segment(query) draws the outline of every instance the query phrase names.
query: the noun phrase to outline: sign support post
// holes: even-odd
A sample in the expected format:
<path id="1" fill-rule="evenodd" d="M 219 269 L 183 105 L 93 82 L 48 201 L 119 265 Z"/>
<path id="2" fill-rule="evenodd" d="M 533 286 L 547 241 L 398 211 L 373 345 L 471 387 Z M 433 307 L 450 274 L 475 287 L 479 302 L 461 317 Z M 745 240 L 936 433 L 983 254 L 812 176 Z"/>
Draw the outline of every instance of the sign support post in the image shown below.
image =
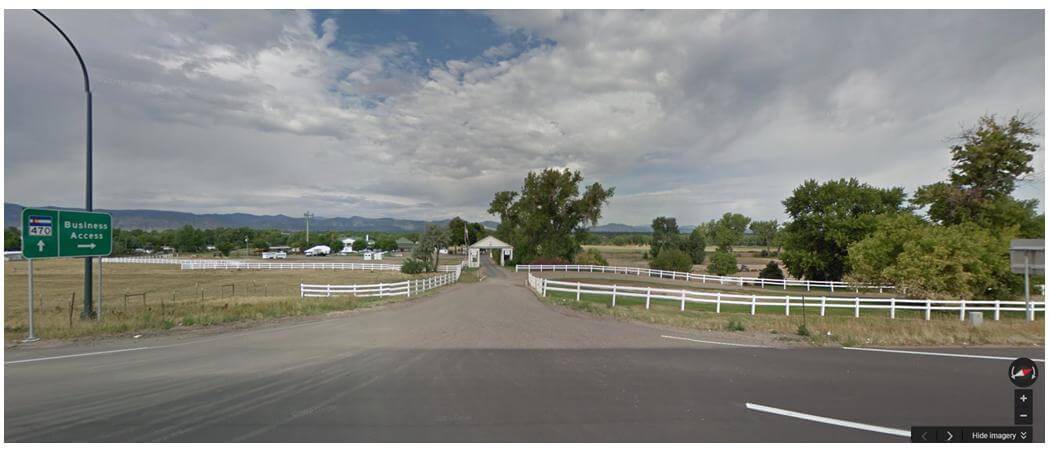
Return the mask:
<path id="1" fill-rule="evenodd" d="M 28 310 L 27 314 L 28 322 L 28 337 L 21 342 L 34 342 L 40 340 L 35 336 L 34 329 L 34 294 L 33 265 L 33 261 L 31 258 L 28 263 Z"/>

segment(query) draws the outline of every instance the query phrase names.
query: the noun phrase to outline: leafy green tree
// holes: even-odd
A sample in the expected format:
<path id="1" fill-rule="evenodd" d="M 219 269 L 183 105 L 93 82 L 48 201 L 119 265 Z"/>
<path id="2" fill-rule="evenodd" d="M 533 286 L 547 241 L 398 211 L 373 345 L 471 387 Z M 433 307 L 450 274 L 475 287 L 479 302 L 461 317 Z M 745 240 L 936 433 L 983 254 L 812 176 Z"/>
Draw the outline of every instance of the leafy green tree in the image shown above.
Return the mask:
<path id="1" fill-rule="evenodd" d="M 577 254 L 587 233 L 586 224 L 595 225 L 601 216 L 601 208 L 614 195 L 614 188 L 605 188 L 597 182 L 587 186 L 581 196 L 580 187 L 583 178 L 579 171 L 546 169 L 538 173 L 531 172 L 526 176 L 521 192 L 505 191 L 496 193 L 488 209 L 489 213 L 500 217 L 500 224 L 496 232 L 497 236 L 515 247 L 515 260 L 520 261 L 529 261 L 539 258 L 559 258 L 570 260 Z"/>
<path id="2" fill-rule="evenodd" d="M 457 216 L 450 220 L 448 224 L 449 245 L 454 246 L 459 246 L 470 245 L 465 239 L 469 239 L 469 235 L 465 237 L 465 231 L 468 231 L 467 226 L 468 225 L 466 221 Z"/>
<path id="3" fill-rule="evenodd" d="M 792 220 L 780 232 L 783 249 L 781 258 L 790 273 L 795 277 L 816 280 L 840 280 L 847 272 L 848 246 L 868 236 L 875 228 L 877 215 L 904 211 L 904 190 L 898 187 L 883 189 L 864 184 L 855 179 L 841 179 L 820 183 L 809 179 L 794 190 L 791 196 L 782 202 Z"/>
<path id="4" fill-rule="evenodd" d="M 396 240 L 390 237 L 384 237 L 376 240 L 375 248 L 382 251 L 397 251 L 398 247 Z"/>
<path id="5" fill-rule="evenodd" d="M 674 247 L 665 247 L 661 252 L 651 259 L 649 265 L 651 269 L 665 270 L 681 272 L 691 272 L 692 268 L 692 259 L 683 251 Z"/>
<path id="6" fill-rule="evenodd" d="M 217 245 L 216 244 L 216 249 L 224 256 L 229 256 L 231 252 L 236 247 L 232 243 L 227 241 L 228 242 L 223 242 Z"/>
<path id="7" fill-rule="evenodd" d="M 654 218 L 651 225 L 652 231 L 652 236 L 650 253 L 655 257 L 664 249 L 673 248 L 680 249 L 682 245 L 676 219 L 672 217 L 661 217 Z"/>
<path id="8" fill-rule="evenodd" d="M 428 272 L 436 271 L 439 264 L 439 249 L 444 248 L 449 244 L 448 229 L 432 225 L 427 225 L 412 253 L 412 257 L 423 263 Z"/>
<path id="9" fill-rule="evenodd" d="M 775 261 L 769 261 L 765 267 L 761 270 L 759 274 L 759 278 L 770 279 L 784 279 L 785 277 L 783 270 L 780 267 Z"/>
<path id="10" fill-rule="evenodd" d="M 777 234 L 779 230 L 779 225 L 776 219 L 772 220 L 764 221 L 754 221 L 750 224 L 750 228 L 760 245 L 764 246 L 767 251 L 771 249 L 770 248 L 776 241 Z"/>
<path id="11" fill-rule="evenodd" d="M 707 267 L 707 271 L 710 273 L 723 276 L 738 272 L 737 261 L 735 256 L 732 252 L 722 249 L 718 249 L 713 255 L 710 262 Z"/>
<path id="12" fill-rule="evenodd" d="M 738 245 L 743 239 L 751 219 L 741 214 L 735 213 L 725 213 L 722 218 L 711 222 L 707 227 L 708 239 L 721 250 L 732 252 L 732 245 Z"/>
<path id="13" fill-rule="evenodd" d="M 1010 237 L 984 228 L 972 223 L 945 226 L 932 225 L 911 214 L 897 214 L 879 217 L 875 231 L 871 235 L 849 247 L 849 260 L 852 270 L 849 279 L 854 282 L 876 284 L 892 284 L 905 295 L 912 298 L 957 299 L 1008 299 L 1014 297 L 1018 289 L 1018 277 L 1010 272 L 1008 253 Z"/>
<path id="14" fill-rule="evenodd" d="M 14 227 L 7 227 L 5 230 L 5 243 L 4 247 L 5 251 L 10 251 L 21 250 L 21 234 L 18 228 Z"/>
<path id="15" fill-rule="evenodd" d="M 1044 218 L 1035 211 L 1039 203 L 1034 200 L 1018 200 L 1011 197 L 1018 180 L 1034 170 L 1031 164 L 1034 153 L 1040 148 L 1034 141 L 1038 134 L 1028 118 L 1017 114 L 1000 123 L 993 114 L 980 117 L 976 126 L 966 130 L 954 139 L 956 143 L 950 148 L 953 164 L 947 181 L 920 187 L 911 202 L 919 208 L 926 208 L 928 217 L 936 224 L 951 225 L 972 222 L 984 227 L 1001 230 L 1015 225 L 1020 227 L 1020 235 L 1027 237 L 1042 237 Z"/>
<path id="16" fill-rule="evenodd" d="M 705 229 L 701 227 L 697 227 L 690 233 L 685 246 L 685 250 L 690 257 L 693 264 L 703 264 L 706 256 L 706 234 Z"/>

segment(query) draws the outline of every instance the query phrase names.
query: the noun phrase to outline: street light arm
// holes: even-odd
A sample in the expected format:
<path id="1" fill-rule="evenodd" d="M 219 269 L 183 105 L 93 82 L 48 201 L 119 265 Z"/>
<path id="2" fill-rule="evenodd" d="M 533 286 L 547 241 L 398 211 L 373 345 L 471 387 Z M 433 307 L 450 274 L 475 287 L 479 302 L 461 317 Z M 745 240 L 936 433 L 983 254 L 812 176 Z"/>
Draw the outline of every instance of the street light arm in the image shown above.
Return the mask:
<path id="1" fill-rule="evenodd" d="M 72 49 L 80 65 L 83 75 L 85 92 L 91 93 L 89 81 L 89 76 L 84 62 L 81 55 L 76 47 L 71 40 L 60 27 L 56 24 L 48 17 L 39 10 L 33 9 L 36 13 L 49 23 L 52 27 L 58 31 Z"/>

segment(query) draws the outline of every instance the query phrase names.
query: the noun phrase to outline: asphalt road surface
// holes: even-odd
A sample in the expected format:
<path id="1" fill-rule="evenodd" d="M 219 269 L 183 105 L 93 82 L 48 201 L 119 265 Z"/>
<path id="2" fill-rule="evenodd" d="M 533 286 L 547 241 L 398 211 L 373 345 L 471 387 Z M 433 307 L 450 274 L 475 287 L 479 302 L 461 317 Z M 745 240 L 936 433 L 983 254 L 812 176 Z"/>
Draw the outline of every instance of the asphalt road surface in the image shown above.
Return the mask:
<path id="1" fill-rule="evenodd" d="M 895 433 L 915 425 L 1013 425 L 1013 386 L 1007 379 L 1008 360 L 817 348 L 754 347 L 755 342 L 722 334 L 707 334 L 590 317 L 554 308 L 536 300 L 519 274 L 507 273 L 488 264 L 485 282 L 457 284 L 431 296 L 383 309 L 311 321 L 264 326 L 210 336 L 172 336 L 44 348 L 26 347 L 5 351 L 5 441 L 20 441 L 676 441 L 750 442 L 759 441 L 908 441 Z M 933 352 L 1044 359 L 1040 349 L 928 349 Z M 748 403 L 860 424 L 852 427 L 747 408 Z M 1036 441 L 1044 441 L 1042 380 L 1036 383 Z"/>

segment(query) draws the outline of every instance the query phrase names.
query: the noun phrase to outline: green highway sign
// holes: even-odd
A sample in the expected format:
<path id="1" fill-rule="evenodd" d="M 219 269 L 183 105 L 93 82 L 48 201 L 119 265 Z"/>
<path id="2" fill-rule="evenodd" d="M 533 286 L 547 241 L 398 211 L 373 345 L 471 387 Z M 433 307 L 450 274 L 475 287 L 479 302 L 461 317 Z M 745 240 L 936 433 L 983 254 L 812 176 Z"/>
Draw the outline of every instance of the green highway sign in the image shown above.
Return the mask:
<path id="1" fill-rule="evenodd" d="M 30 259 L 70 257 L 106 256 L 112 252 L 112 220 L 110 215 L 106 213 L 26 208 L 22 213 L 22 253 L 25 258 Z"/>

